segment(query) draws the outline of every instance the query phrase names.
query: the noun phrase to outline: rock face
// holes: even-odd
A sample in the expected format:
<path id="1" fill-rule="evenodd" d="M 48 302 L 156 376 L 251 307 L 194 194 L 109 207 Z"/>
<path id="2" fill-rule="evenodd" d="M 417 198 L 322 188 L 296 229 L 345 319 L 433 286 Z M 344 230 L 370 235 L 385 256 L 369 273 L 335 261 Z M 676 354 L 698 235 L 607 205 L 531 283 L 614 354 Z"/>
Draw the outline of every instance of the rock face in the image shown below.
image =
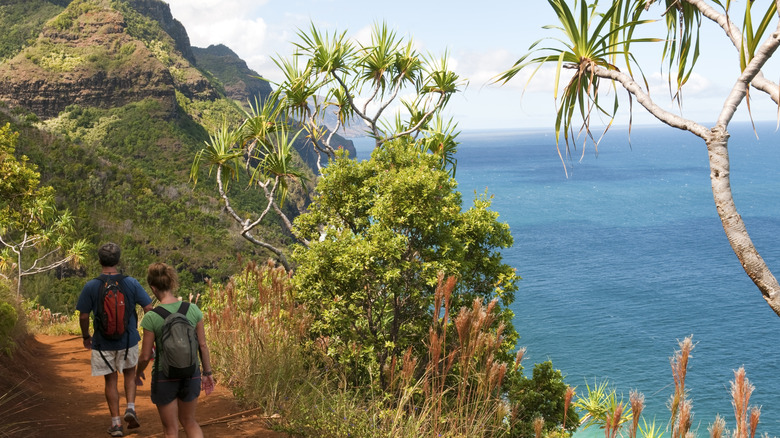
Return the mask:
<path id="1" fill-rule="evenodd" d="M 152 19 L 159 23 L 162 28 L 175 42 L 175 47 L 183 56 L 186 59 L 193 64 L 196 63 L 188 35 L 185 28 L 182 23 L 173 18 L 168 4 L 158 0 L 127 0 L 127 3 L 139 13 Z"/>
<path id="2" fill-rule="evenodd" d="M 207 78 L 194 67 L 187 57 L 193 58 L 186 32 L 179 22 L 172 18 L 168 5 L 158 0 L 135 0 L 130 2 L 156 19 L 149 18 L 130 8 L 120 11 L 112 8 L 109 1 L 96 0 L 71 5 L 58 16 L 47 23 L 34 43 L 26 47 L 14 57 L 0 65 L 0 100 L 29 109 L 44 119 L 54 117 L 69 105 L 91 106 L 101 108 L 115 107 L 149 98 L 157 99 L 163 108 L 173 115 L 176 110 L 176 90 L 189 98 L 215 99 L 220 96 Z M 153 33 L 144 41 L 134 35 L 149 33 L 149 29 L 158 29 L 157 35 Z M 166 28 L 175 35 L 176 39 L 167 34 Z"/>

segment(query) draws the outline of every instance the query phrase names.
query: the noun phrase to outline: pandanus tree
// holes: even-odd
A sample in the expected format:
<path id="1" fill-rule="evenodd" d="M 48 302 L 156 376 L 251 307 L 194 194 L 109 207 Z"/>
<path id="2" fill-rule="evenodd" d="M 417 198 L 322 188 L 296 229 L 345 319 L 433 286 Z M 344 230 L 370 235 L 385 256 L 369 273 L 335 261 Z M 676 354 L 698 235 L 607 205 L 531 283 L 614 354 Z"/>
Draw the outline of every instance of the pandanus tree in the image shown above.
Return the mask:
<path id="1" fill-rule="evenodd" d="M 362 123 L 379 148 L 387 142 L 403 138 L 415 143 L 421 152 L 438 155 L 442 167 L 454 173 L 455 166 L 456 124 L 442 119 L 441 113 L 452 95 L 465 85 L 464 81 L 449 69 L 446 55 L 439 59 L 423 56 L 417 52 L 411 39 L 401 38 L 382 23 L 373 27 L 370 42 L 364 44 L 350 40 L 345 32 L 323 33 L 313 26 L 307 31 L 300 31 L 292 57 L 273 59 L 284 77 L 273 94 L 263 102 L 255 102 L 246 113 L 244 122 L 238 127 L 224 126 L 212 133 L 204 148 L 196 155 L 190 177 L 196 182 L 202 165 L 208 166 L 216 175 L 217 189 L 229 215 L 237 222 L 244 238 L 272 252 L 285 267 L 290 268 L 282 248 L 275 246 L 257 232 L 259 225 L 274 213 L 287 231 L 306 247 L 310 241 L 296 235 L 291 220 L 282 207 L 289 184 L 295 180 L 302 181 L 306 172 L 295 164 L 293 144 L 298 137 L 317 153 L 317 169 L 320 174 L 327 160 L 340 159 L 333 141 L 333 134 L 347 123 Z M 259 188 L 266 201 L 264 207 L 246 218 L 234 208 L 228 188 L 229 182 L 239 180 L 241 175 L 246 175 L 246 185 Z M 339 125 L 329 130 L 323 127 L 325 112 L 335 112 Z"/>
<path id="2" fill-rule="evenodd" d="M 68 210 L 60 211 L 56 208 L 53 188 L 49 186 L 40 186 L 40 175 L 36 167 L 28 162 L 26 157 L 17 158 L 14 153 L 18 134 L 11 132 L 10 124 L 0 127 L 0 218 L 0 278 L 8 280 L 15 279 L 17 296 L 22 294 L 22 281 L 24 277 L 46 272 L 67 265 L 78 266 L 86 251 L 87 244 L 85 240 L 76 240 L 73 228 L 75 220 Z"/>
<path id="3" fill-rule="evenodd" d="M 559 26 L 549 26 L 564 34 L 558 38 L 545 38 L 534 43 L 526 54 L 495 80 L 505 83 L 515 78 L 520 71 L 528 70 L 535 74 L 544 65 L 553 65 L 556 73 L 554 94 L 558 105 L 555 123 L 556 140 L 560 143 L 561 132 L 567 148 L 574 137 L 575 125 L 579 117 L 578 131 L 583 131 L 597 143 L 590 130 L 591 117 L 600 114 L 610 119 L 606 131 L 617 113 L 620 102 L 616 91 L 609 105 L 604 105 L 605 87 L 626 90 L 631 107 L 635 101 L 656 118 L 668 126 L 689 132 L 702 140 L 709 157 L 711 185 L 717 211 L 730 244 L 747 274 L 756 285 L 773 311 L 780 316 L 780 285 L 752 242 L 744 222 L 737 210 L 730 185 L 729 144 L 729 126 L 738 107 L 745 104 L 749 111 L 754 89 L 780 105 L 780 91 L 778 84 L 766 78 L 762 71 L 780 44 L 780 26 L 776 1 L 748 1 L 739 3 L 745 10 L 735 11 L 735 2 L 712 0 L 618 0 L 601 4 L 584 0 L 547 0 L 560 21 Z M 720 51 L 724 42 L 733 47 L 734 61 L 740 68 L 729 93 L 725 96 L 714 126 L 710 127 L 667 110 L 651 97 L 648 85 L 634 51 L 635 45 L 654 42 L 663 43 L 662 59 L 672 96 L 679 101 L 705 43 Z M 655 38 L 637 38 L 638 32 L 647 28 L 653 20 L 644 19 L 647 14 L 660 14 L 666 25 L 666 34 Z M 723 41 L 705 41 L 699 36 L 702 24 L 713 24 L 721 29 L 725 37 Z M 569 81 L 560 87 L 564 71 L 574 71 Z M 539 46 L 545 42 L 553 42 L 547 46 Z"/>

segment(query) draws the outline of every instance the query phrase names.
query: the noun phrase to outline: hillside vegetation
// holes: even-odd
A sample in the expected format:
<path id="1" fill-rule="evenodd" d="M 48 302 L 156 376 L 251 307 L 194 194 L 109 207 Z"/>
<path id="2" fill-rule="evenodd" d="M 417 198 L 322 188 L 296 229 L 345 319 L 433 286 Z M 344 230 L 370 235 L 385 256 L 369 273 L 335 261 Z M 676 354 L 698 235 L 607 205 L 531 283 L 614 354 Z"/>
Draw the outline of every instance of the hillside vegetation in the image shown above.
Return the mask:
<path id="1" fill-rule="evenodd" d="M 245 242 L 225 220 L 220 202 L 210 194 L 210 182 L 193 186 L 188 175 L 194 154 L 208 138 L 208 132 L 221 124 L 240 121 L 249 96 L 267 97 L 266 83 L 249 75 L 253 73 L 233 54 L 240 69 L 211 71 L 192 63 L 196 59 L 182 26 L 171 17 L 166 3 L 156 0 L 135 1 L 97 0 L 51 1 L 23 0 L 0 5 L 0 124 L 11 123 L 12 130 L 19 132 L 17 154 L 28 156 L 41 172 L 41 184 L 54 187 L 58 206 L 69 209 L 76 218 L 77 233 L 94 245 L 113 240 L 123 247 L 122 268 L 126 274 L 142 277 L 145 268 L 151 261 L 164 260 L 178 267 L 187 290 L 203 291 L 205 278 L 226 278 L 233 272 L 237 255 L 264 258 L 264 251 Z M 66 268 L 24 279 L 23 294 L 58 312 L 71 313 L 83 282 L 98 271 L 91 250 L 79 269 Z M 272 221 L 262 231 L 266 238 L 283 248 L 290 242 L 288 235 Z M 309 202 L 307 190 L 292 190 L 289 214 L 294 215 Z M 260 200 L 256 193 L 239 191 L 236 195 L 238 209 L 252 209 Z M 214 56 L 209 49 L 195 49 L 206 66 Z M 183 54 L 178 48 L 186 45 L 189 50 Z"/>

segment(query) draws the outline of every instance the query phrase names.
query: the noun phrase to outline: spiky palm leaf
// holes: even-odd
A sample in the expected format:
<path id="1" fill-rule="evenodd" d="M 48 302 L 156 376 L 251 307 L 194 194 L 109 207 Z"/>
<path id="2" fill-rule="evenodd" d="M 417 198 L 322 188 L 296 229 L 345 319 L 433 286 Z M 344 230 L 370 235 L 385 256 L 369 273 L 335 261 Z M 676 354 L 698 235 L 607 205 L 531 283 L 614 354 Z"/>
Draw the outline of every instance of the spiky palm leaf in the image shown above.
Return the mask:
<path id="1" fill-rule="evenodd" d="M 293 144 L 302 131 L 300 130 L 293 136 L 288 135 L 286 128 L 282 128 L 275 131 L 273 137 L 260 144 L 256 158 L 260 160 L 252 173 L 252 182 L 264 183 L 267 178 L 278 180 L 280 195 L 280 201 L 279 205 L 283 205 L 289 188 L 289 180 L 296 179 L 303 183 L 306 179 L 305 173 L 300 169 L 295 166 L 293 155 Z"/>
<path id="2" fill-rule="evenodd" d="M 239 138 L 239 131 L 235 131 L 228 128 L 224 123 L 219 129 L 209 134 L 209 140 L 205 142 L 206 147 L 196 153 L 190 173 L 190 179 L 196 184 L 201 165 L 204 161 L 209 167 L 209 176 L 215 167 L 220 167 L 227 172 L 222 172 L 225 184 L 233 178 L 237 177 L 240 164 L 239 160 L 243 155 L 243 150 L 238 146 Z"/>
<path id="3" fill-rule="evenodd" d="M 302 42 L 294 44 L 298 49 L 301 54 L 305 54 L 309 57 L 309 61 L 315 73 L 347 73 L 355 52 L 354 46 L 346 37 L 346 32 L 330 34 L 326 32 L 321 33 L 312 23 L 308 33 L 299 30 L 298 35 Z"/>
<path id="4" fill-rule="evenodd" d="M 443 56 L 437 59 L 431 58 L 427 60 L 425 68 L 427 82 L 420 87 L 422 94 L 434 93 L 443 96 L 443 102 L 446 104 L 451 96 L 458 91 L 464 82 L 456 73 L 449 69 L 449 55 L 446 51 Z"/>
<path id="5" fill-rule="evenodd" d="M 401 42 L 394 31 L 389 30 L 385 22 L 373 27 L 370 45 L 360 47 L 359 52 L 360 56 L 356 66 L 360 80 L 367 82 L 379 92 L 383 93 L 394 86 L 413 81 L 420 67 L 419 62 L 415 62 L 417 56 L 410 39 L 402 54 L 399 49 Z"/>
<path id="6" fill-rule="evenodd" d="M 256 100 L 254 105 L 251 105 L 249 111 L 245 113 L 246 119 L 240 127 L 237 140 L 245 149 L 246 156 L 252 156 L 254 147 L 258 144 L 262 143 L 268 139 L 271 133 L 278 129 L 281 124 L 285 123 L 281 114 L 281 106 L 278 104 L 278 100 L 270 98 L 261 103 Z"/>
<path id="7" fill-rule="evenodd" d="M 284 75 L 285 79 L 279 86 L 279 91 L 283 108 L 290 113 L 291 116 L 300 120 L 308 119 L 310 115 L 309 103 L 316 98 L 318 90 L 327 83 L 327 77 L 319 78 L 319 80 L 311 80 L 317 76 L 314 70 L 312 63 L 308 63 L 304 66 L 300 66 L 298 61 L 300 57 L 300 52 L 291 58 L 291 60 L 280 58 L 272 58 Z"/>
<path id="8" fill-rule="evenodd" d="M 326 99 L 326 106 L 335 106 L 337 109 L 337 117 L 341 125 L 344 126 L 355 117 L 355 111 L 350 102 L 350 97 L 347 91 L 340 87 L 330 89 Z"/>
<path id="9" fill-rule="evenodd" d="M 456 155 L 458 143 L 456 139 L 459 133 L 455 131 L 457 127 L 457 123 L 453 123 L 453 118 L 445 122 L 441 117 L 436 117 L 432 128 L 425 130 L 426 136 L 419 141 L 422 151 L 431 153 L 437 156 L 441 159 L 442 169 L 447 169 L 449 166 L 449 172 L 453 178 L 456 172 L 457 162 Z"/>
<path id="10" fill-rule="evenodd" d="M 613 120 L 619 104 L 616 92 L 611 109 L 605 108 L 601 103 L 601 80 L 594 73 L 595 69 L 619 70 L 615 63 L 617 56 L 624 57 L 629 64 L 634 63 L 629 51 L 630 43 L 660 41 L 655 38 L 632 38 L 633 27 L 651 20 L 637 20 L 635 14 L 627 12 L 634 9 L 624 1 L 615 1 L 605 13 L 597 13 L 598 2 L 589 5 L 585 0 L 580 0 L 573 11 L 564 0 L 548 0 L 559 20 L 561 26 L 544 26 L 548 29 L 557 29 L 563 33 L 563 38 L 544 38 L 532 43 L 527 54 L 522 57 L 508 70 L 500 75 L 495 81 L 505 83 L 513 78 L 523 69 L 533 67 L 528 83 L 544 65 L 555 65 L 554 94 L 557 100 L 563 69 L 573 70 L 573 75 L 561 91 L 555 124 L 556 142 L 560 141 L 561 131 L 568 147 L 573 116 L 577 111 L 582 119 L 582 129 L 589 133 L 591 117 L 594 110 Z M 549 40 L 556 41 L 559 46 L 537 48 L 542 42 Z M 543 52 L 542 56 L 531 58 L 536 52 Z M 611 88 L 615 91 L 615 84 L 610 82 Z M 621 16 L 628 22 L 620 22 Z"/>

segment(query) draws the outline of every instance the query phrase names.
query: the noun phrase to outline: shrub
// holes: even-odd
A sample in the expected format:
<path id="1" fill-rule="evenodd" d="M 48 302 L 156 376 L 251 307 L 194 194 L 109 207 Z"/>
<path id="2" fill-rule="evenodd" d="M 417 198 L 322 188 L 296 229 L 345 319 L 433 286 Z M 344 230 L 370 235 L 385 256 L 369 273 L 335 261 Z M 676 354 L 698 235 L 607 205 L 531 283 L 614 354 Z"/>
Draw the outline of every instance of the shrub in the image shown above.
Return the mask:
<path id="1" fill-rule="evenodd" d="M 14 329 L 17 323 L 18 315 L 14 306 L 7 302 L 0 301 L 0 351 L 4 352 L 5 354 L 10 355 L 15 344 L 13 336 Z"/>
<path id="2" fill-rule="evenodd" d="M 421 152 L 417 145 L 405 138 L 385 144 L 373 152 L 370 160 L 361 162 L 343 157 L 331 161 L 316 185 L 318 194 L 308 212 L 295 219 L 298 233 L 310 241 L 308 247 L 295 248 L 294 258 L 299 264 L 295 276 L 300 298 L 314 315 L 313 333 L 329 341 L 328 354 L 342 366 L 350 381 L 362 386 L 375 374 L 384 389 L 389 385 L 388 370 L 411 347 L 415 356 L 422 357 L 430 323 L 435 318 L 434 297 L 440 272 L 459 279 L 451 298 L 453 310 L 471 306 L 475 300 L 494 306 L 493 330 L 503 325 L 502 345 L 498 349 L 506 360 L 517 339 L 508 307 L 514 299 L 517 277 L 513 268 L 503 262 L 500 250 L 512 245 L 512 237 L 506 224 L 498 221 L 498 213 L 489 210 L 491 200 L 486 196 L 475 198 L 472 208 L 462 211 L 461 194 L 455 190 L 457 183 L 437 156 Z"/>

